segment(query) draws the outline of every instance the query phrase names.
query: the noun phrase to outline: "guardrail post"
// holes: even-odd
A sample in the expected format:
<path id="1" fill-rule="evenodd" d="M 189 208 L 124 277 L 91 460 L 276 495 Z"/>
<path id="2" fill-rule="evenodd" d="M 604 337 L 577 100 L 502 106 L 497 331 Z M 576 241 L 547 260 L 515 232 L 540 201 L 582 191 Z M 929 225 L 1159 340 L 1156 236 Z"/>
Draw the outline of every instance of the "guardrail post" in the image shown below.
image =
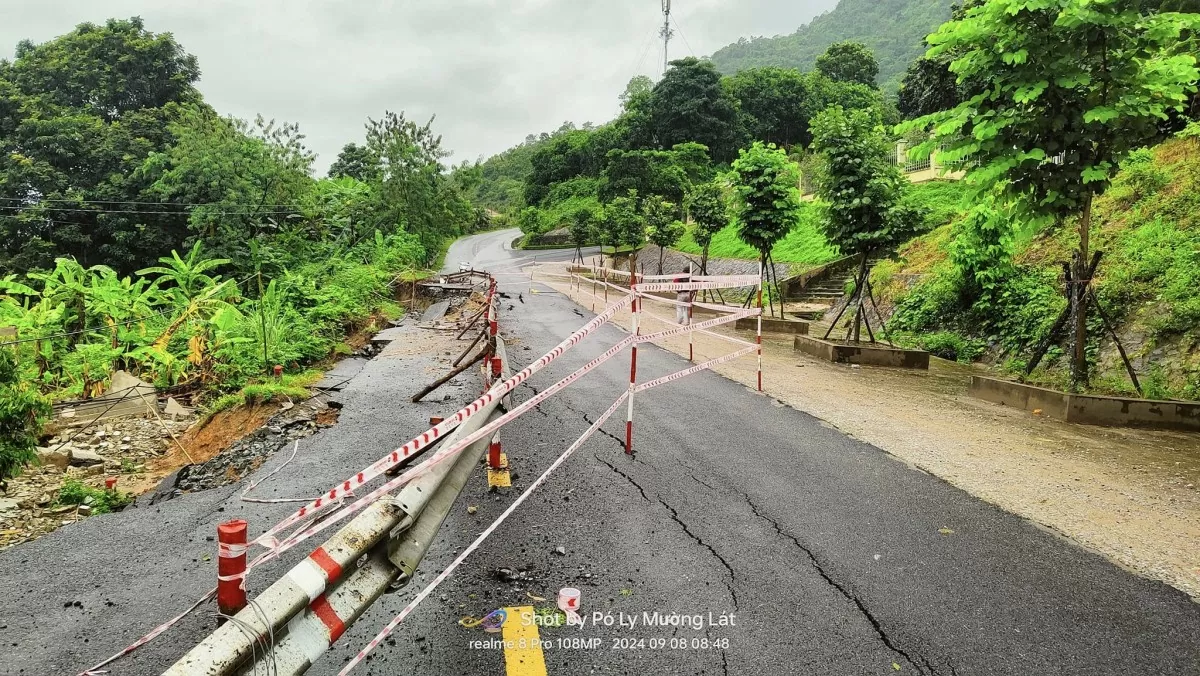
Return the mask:
<path id="1" fill-rule="evenodd" d="M 633 421 L 633 403 L 636 384 L 637 350 L 637 345 L 635 342 L 631 347 L 630 381 L 627 404 L 626 445 L 626 455 L 633 455 L 632 439 Z M 636 290 L 637 278 L 636 273 L 631 272 L 631 292 L 633 296 L 631 311 L 631 335 L 635 336 L 639 335 L 639 323 L 640 299 Z"/>
<path id="2" fill-rule="evenodd" d="M 490 468 L 495 470 L 504 469 L 501 456 L 501 445 L 498 431 L 493 437 L 489 445 L 488 456 L 488 463 Z"/>
<path id="3" fill-rule="evenodd" d="M 234 615 L 247 606 L 247 597 L 243 582 L 246 570 L 248 522 L 244 520 L 234 520 L 217 525 L 218 547 L 218 575 L 217 596 L 218 606 L 221 613 L 228 616 Z"/>
<path id="4" fill-rule="evenodd" d="M 693 322 L 693 305 L 695 294 L 694 290 L 688 294 L 687 313 L 687 321 L 689 327 Z M 688 331 L 689 349 L 689 362 L 694 362 L 694 331 Z M 689 267 L 689 273 L 687 279 L 688 283 L 693 282 L 693 275 Z"/>
<path id="5" fill-rule="evenodd" d="M 762 322 L 763 300 L 763 277 L 765 270 L 763 263 L 760 261 L 760 272 L 758 288 L 757 292 L 759 313 L 757 319 L 757 333 L 756 337 L 757 349 L 757 383 L 759 392 L 763 392 L 762 375 Z M 781 318 L 783 315 L 783 300 L 781 297 Z"/>

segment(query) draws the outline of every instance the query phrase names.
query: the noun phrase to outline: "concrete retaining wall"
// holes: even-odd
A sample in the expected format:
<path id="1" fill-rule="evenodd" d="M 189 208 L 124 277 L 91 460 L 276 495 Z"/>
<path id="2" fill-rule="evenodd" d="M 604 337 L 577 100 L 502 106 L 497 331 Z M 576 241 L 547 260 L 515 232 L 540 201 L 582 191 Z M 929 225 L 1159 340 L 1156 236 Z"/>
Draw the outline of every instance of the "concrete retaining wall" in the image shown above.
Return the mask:
<path id="1" fill-rule="evenodd" d="M 809 335 L 809 322 L 774 319 L 763 317 L 762 322 L 762 332 L 767 333 L 776 333 L 794 335 Z M 734 327 L 739 330 L 757 331 L 757 319 L 752 317 L 738 319 Z"/>
<path id="2" fill-rule="evenodd" d="M 928 370 L 929 366 L 929 354 L 923 351 L 889 347 L 884 345 L 859 344 L 859 345 L 838 343 L 805 336 L 796 336 L 794 344 L 794 350 L 831 362 Z"/>
<path id="3" fill-rule="evenodd" d="M 1148 400 L 1129 398 L 1072 394 L 1015 382 L 979 376 L 972 376 L 969 392 L 971 396 L 995 403 L 1031 411 L 1040 410 L 1040 414 L 1073 423 L 1106 426 L 1117 426 L 1200 431 L 1200 402 L 1183 402 Z"/>

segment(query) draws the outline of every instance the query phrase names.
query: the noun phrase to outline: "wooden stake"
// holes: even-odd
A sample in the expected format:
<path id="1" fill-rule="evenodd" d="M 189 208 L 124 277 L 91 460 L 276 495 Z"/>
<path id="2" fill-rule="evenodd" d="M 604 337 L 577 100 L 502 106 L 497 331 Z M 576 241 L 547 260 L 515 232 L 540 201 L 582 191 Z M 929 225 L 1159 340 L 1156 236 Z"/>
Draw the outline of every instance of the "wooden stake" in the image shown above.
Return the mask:
<path id="1" fill-rule="evenodd" d="M 468 369 L 487 358 L 491 354 L 490 347 L 482 350 L 469 362 L 455 369 L 442 378 L 428 386 L 410 400 L 414 403 L 418 402 L 426 396 Z"/>

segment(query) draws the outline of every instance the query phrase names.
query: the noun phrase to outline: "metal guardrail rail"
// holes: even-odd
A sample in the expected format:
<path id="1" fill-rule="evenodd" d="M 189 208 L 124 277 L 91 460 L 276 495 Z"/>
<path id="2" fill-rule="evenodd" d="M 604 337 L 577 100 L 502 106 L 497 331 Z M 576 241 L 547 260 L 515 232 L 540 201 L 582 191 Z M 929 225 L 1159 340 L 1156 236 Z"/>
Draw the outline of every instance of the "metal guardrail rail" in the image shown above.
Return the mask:
<path id="1" fill-rule="evenodd" d="M 390 498 L 373 503 L 320 547 L 345 574 L 327 585 L 306 583 L 316 575 L 307 558 L 256 597 L 230 621 L 218 628 L 164 672 L 164 676 L 222 676 L 230 674 L 255 674 L 261 669 L 272 675 L 303 674 L 382 594 L 410 581 L 458 496 L 489 446 L 489 439 L 482 439 L 464 449 L 454 461 L 441 463 Z M 442 443 L 451 444 L 477 431 L 496 417 L 501 400 L 497 399 L 459 425 Z M 502 339 L 497 335 L 497 351 L 506 374 L 509 368 Z"/>

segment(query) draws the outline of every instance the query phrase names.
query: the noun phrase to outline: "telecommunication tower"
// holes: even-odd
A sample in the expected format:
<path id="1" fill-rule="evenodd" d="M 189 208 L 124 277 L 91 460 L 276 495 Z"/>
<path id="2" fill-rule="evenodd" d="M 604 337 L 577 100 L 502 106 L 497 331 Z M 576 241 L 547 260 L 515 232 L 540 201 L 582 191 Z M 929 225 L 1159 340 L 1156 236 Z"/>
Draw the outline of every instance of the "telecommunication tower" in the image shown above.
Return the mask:
<path id="1" fill-rule="evenodd" d="M 660 35 L 663 39 L 664 59 L 663 73 L 665 74 L 669 67 L 669 43 L 674 34 L 670 26 L 671 0 L 662 0 L 662 7 L 664 18 L 664 23 Z"/>

